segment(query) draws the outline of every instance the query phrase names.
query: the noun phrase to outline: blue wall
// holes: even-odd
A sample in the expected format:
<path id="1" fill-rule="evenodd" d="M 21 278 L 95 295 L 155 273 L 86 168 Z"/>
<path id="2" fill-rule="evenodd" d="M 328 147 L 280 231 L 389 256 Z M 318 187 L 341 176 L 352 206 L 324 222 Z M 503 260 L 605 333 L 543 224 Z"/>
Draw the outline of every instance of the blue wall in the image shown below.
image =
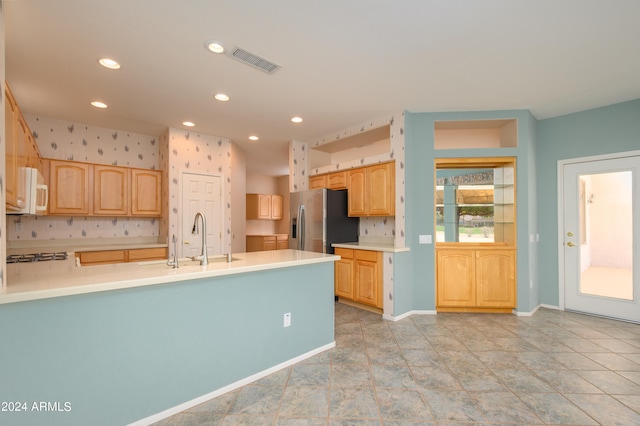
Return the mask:
<path id="1" fill-rule="evenodd" d="M 405 113 L 405 149 L 406 165 L 405 174 L 406 196 L 406 216 L 407 244 L 411 249 L 411 259 L 406 261 L 413 266 L 412 277 L 411 287 L 413 298 L 412 310 L 435 310 L 435 254 L 434 245 L 418 245 L 418 235 L 425 234 L 434 235 L 434 158 L 506 156 L 517 157 L 517 236 L 518 254 L 517 267 L 518 295 L 517 307 L 519 311 L 530 312 L 538 303 L 536 274 L 530 276 L 531 269 L 537 269 L 537 251 L 535 237 L 533 244 L 529 242 L 530 227 L 537 231 L 535 192 L 536 160 L 534 147 L 536 134 L 536 121 L 528 111 L 517 110 L 513 111 L 430 113 Z M 434 122 L 450 120 L 514 119 L 518 119 L 518 148 L 434 150 Z M 396 290 L 396 297 L 404 299 L 404 295 L 398 295 Z M 528 185 L 529 178 L 533 180 L 533 185 Z M 393 315 L 400 315 L 404 313 L 400 310 Z"/>
<path id="2" fill-rule="evenodd" d="M 67 412 L 0 413 L 0 424 L 94 425 L 107 424 L 126 424 L 149 416 L 213 391 L 334 341 L 333 262 L 279 269 L 176 283 L 2 305 L 0 309 L 0 401 L 27 401 L 30 409 L 33 402 L 70 402 L 71 410 Z M 292 313 L 292 327 L 283 328 L 283 315 L 286 311 Z"/>
<path id="3" fill-rule="evenodd" d="M 538 128 L 536 152 L 539 173 L 537 182 L 538 216 L 540 237 L 539 250 L 539 263 L 545 267 L 539 269 L 540 293 L 540 303 L 555 306 L 559 305 L 558 260 L 558 240 L 557 161 L 566 159 L 629 151 L 640 150 L 640 99 L 613 105 L 559 117 L 538 121 Z"/>

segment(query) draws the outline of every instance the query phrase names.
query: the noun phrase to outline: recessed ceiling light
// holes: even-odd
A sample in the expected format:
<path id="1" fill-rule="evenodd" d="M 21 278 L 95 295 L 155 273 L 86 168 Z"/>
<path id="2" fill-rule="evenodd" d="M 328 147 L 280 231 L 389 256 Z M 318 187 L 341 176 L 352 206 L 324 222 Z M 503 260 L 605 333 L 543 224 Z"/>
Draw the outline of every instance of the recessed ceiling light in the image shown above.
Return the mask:
<path id="1" fill-rule="evenodd" d="M 188 121 L 184 121 L 182 124 L 185 126 L 190 127 L 194 127 L 195 125 L 195 123 Z"/>
<path id="2" fill-rule="evenodd" d="M 255 141 L 259 140 L 259 137 L 254 135 L 250 136 L 249 137 L 250 140 Z"/>
<path id="3" fill-rule="evenodd" d="M 120 64 L 116 61 L 112 59 L 108 58 L 102 58 L 97 61 L 101 64 L 101 65 L 107 68 L 112 69 L 120 69 Z"/>
<path id="4" fill-rule="evenodd" d="M 304 120 L 300 117 L 295 116 L 297 117 L 291 117 L 291 122 L 296 123 L 300 123 Z"/>
<path id="5" fill-rule="evenodd" d="M 107 108 L 107 104 L 104 103 L 99 101 L 95 101 L 91 102 L 91 105 L 97 108 L 101 108 L 102 109 Z"/>
<path id="6" fill-rule="evenodd" d="M 215 40 L 210 40 L 205 42 L 205 47 L 210 51 L 214 53 L 224 53 L 225 50 L 223 45 L 219 42 Z"/>
<path id="7" fill-rule="evenodd" d="M 214 96 L 215 98 L 216 99 L 223 102 L 229 101 L 229 99 L 230 99 L 228 95 L 221 93 L 219 93 Z"/>

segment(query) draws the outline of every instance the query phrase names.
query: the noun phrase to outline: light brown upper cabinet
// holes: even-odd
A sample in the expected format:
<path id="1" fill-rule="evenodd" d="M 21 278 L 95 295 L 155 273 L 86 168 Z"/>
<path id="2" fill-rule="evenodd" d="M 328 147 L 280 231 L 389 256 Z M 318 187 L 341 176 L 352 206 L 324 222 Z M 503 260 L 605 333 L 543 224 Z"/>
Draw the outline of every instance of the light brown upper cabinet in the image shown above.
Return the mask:
<path id="1" fill-rule="evenodd" d="M 42 174 L 43 170 L 43 166 L 39 150 L 27 123 L 23 116 L 15 99 L 7 83 L 5 83 L 4 99 L 5 112 L 5 183 L 6 205 L 8 209 L 23 207 L 25 201 L 22 195 L 18 193 L 18 174 L 21 167 L 28 167 L 37 168 Z"/>
<path id="2" fill-rule="evenodd" d="M 111 166 L 94 165 L 94 182 L 93 213 L 96 215 L 107 215 L 112 216 L 127 215 L 129 211 L 129 169 L 121 167 Z"/>
<path id="3" fill-rule="evenodd" d="M 89 215 L 91 212 L 90 195 L 92 191 L 90 191 L 92 176 L 92 169 L 90 164 L 79 162 L 56 160 L 49 160 L 49 214 L 56 215 Z"/>
<path id="4" fill-rule="evenodd" d="M 282 220 L 283 216 L 283 198 L 281 195 L 271 194 L 246 194 L 246 219 Z"/>
<path id="5" fill-rule="evenodd" d="M 436 307 L 438 311 L 483 312 L 510 312 L 516 305 L 516 182 L 515 157 L 492 157 L 488 158 L 448 158 L 435 160 L 435 221 L 436 249 Z"/>
<path id="6" fill-rule="evenodd" d="M 344 171 L 336 172 L 312 176 L 309 179 L 309 189 L 313 189 L 326 188 L 336 190 L 348 189 L 348 171 Z"/>
<path id="7" fill-rule="evenodd" d="M 348 206 L 349 216 L 395 216 L 395 162 L 387 162 L 361 168 L 353 169 L 348 172 Z"/>
<path id="8" fill-rule="evenodd" d="M 139 169 L 130 169 L 131 181 L 131 216 L 143 216 L 156 217 L 161 216 L 162 212 L 161 194 L 162 186 L 162 172 L 157 170 Z"/>
<path id="9" fill-rule="evenodd" d="M 160 217 L 162 213 L 161 204 L 162 182 L 162 172 L 157 170 L 139 169 L 124 167 L 100 165 L 80 162 L 56 160 L 47 160 L 49 164 L 49 192 L 50 196 L 49 215 L 121 216 Z"/>

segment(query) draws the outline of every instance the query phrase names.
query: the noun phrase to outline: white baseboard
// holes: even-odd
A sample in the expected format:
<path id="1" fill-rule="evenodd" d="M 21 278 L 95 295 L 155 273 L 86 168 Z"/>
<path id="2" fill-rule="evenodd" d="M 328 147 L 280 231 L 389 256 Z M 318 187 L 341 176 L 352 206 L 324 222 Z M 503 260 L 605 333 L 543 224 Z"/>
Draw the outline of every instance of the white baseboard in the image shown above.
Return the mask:
<path id="1" fill-rule="evenodd" d="M 250 376 L 206 394 L 153 415 L 139 420 L 130 424 L 129 426 L 147 426 L 174 415 L 224 394 L 244 386 L 297 363 L 318 354 L 335 347 L 337 343 L 333 342 L 318 348 Z"/>
<path id="2" fill-rule="evenodd" d="M 413 310 L 408 312 L 407 312 L 398 316 L 395 316 L 383 315 L 383 319 L 389 320 L 392 321 L 398 321 L 408 317 L 412 315 L 436 315 L 437 313 L 436 311 L 418 310 Z"/>
<path id="3" fill-rule="evenodd" d="M 515 311 L 516 316 L 520 316 L 525 317 L 532 316 L 536 313 L 538 309 L 543 308 L 557 310 L 559 310 L 559 307 L 557 306 L 542 304 L 537 305 L 532 311 L 528 312 Z"/>

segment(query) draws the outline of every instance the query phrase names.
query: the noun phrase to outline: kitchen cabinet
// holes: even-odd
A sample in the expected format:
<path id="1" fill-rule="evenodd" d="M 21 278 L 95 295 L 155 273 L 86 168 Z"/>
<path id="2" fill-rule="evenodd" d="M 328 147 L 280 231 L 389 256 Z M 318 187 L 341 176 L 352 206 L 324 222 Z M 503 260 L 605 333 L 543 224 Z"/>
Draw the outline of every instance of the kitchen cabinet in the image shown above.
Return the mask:
<path id="1" fill-rule="evenodd" d="M 515 307 L 516 299 L 515 276 L 515 248 L 466 247 L 436 249 L 437 301 L 437 311 L 510 312 Z"/>
<path id="2" fill-rule="evenodd" d="M 283 216 L 283 198 L 281 195 L 271 194 L 246 194 L 246 219 L 282 220 Z"/>
<path id="3" fill-rule="evenodd" d="M 91 195 L 90 186 L 92 178 L 92 169 L 90 164 L 79 162 L 56 160 L 49 160 L 49 214 L 54 215 L 87 215 L 91 214 L 90 193 Z"/>
<path id="4" fill-rule="evenodd" d="M 395 215 L 395 162 L 388 162 L 362 168 L 353 169 L 349 171 L 348 177 L 349 205 L 349 216 L 391 216 Z"/>
<path id="5" fill-rule="evenodd" d="M 357 250 L 340 248 L 336 248 L 334 252 L 342 258 L 335 262 L 334 275 L 335 295 L 345 299 L 382 309 L 382 252 L 366 250 Z"/>
<path id="6" fill-rule="evenodd" d="M 274 234 L 270 235 L 246 235 L 246 251 L 248 252 L 263 251 L 288 249 L 288 234 Z"/>
<path id="7" fill-rule="evenodd" d="M 161 201 L 162 187 L 162 172 L 157 170 L 141 169 L 134 169 L 130 169 L 131 187 L 131 215 L 136 216 L 160 217 L 162 214 L 162 205 Z"/>
<path id="8" fill-rule="evenodd" d="M 58 215 L 160 217 L 162 213 L 161 205 L 162 171 L 102 165 L 71 161 L 54 160 L 50 158 L 48 176 L 50 200 L 49 215 Z"/>
<path id="9" fill-rule="evenodd" d="M 129 211 L 129 170 L 123 167 L 96 165 L 93 166 L 94 177 L 93 208 L 93 215 L 101 215 L 118 216 L 127 215 Z"/>
<path id="10" fill-rule="evenodd" d="M 339 172 L 334 172 L 326 174 L 317 175 L 309 177 L 309 188 L 312 189 L 326 188 L 330 189 L 337 190 L 347 189 L 348 177 L 348 171 L 341 171 Z"/>
<path id="11" fill-rule="evenodd" d="M 5 82 L 4 100 L 5 110 L 5 183 L 6 205 L 8 209 L 15 208 L 23 206 L 25 201 L 22 194 L 18 194 L 18 177 L 19 169 L 23 167 L 30 167 L 37 168 L 41 173 L 43 170 L 43 166 L 39 150 L 31 131 L 19 108 L 17 103 L 9 87 Z"/>
<path id="12" fill-rule="evenodd" d="M 136 262 L 167 259 L 168 251 L 166 247 L 155 247 L 153 248 L 128 249 L 85 251 L 76 253 L 76 257 L 82 266 L 131 262 Z"/>

